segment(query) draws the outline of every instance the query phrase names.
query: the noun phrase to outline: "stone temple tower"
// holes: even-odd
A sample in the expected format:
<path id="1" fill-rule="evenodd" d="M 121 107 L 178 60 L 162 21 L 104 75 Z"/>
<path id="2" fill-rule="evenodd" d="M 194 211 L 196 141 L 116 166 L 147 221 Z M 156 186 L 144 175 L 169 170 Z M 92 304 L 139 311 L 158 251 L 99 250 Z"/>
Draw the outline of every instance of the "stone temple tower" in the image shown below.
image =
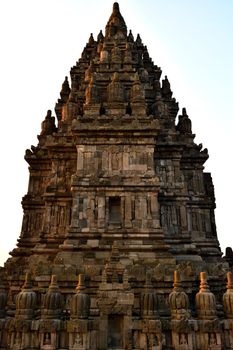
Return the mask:
<path id="1" fill-rule="evenodd" d="M 161 69 L 154 64 L 139 35 L 135 38 L 128 29 L 116 2 L 103 34 L 101 30 L 96 39 L 91 35 L 78 61 L 65 79 L 55 109 L 56 121 L 49 110 L 42 124 L 37 146 L 26 150 L 25 158 L 29 165 L 30 178 L 27 192 L 22 201 L 24 213 L 21 234 L 16 248 L 11 253 L 11 257 L 0 271 L 0 350 L 38 349 L 51 350 L 105 350 L 109 349 L 146 350 L 208 350 L 233 349 L 233 282 L 230 270 L 232 264 L 231 249 L 226 259 L 222 257 L 216 232 L 214 212 L 215 200 L 211 174 L 204 172 L 204 164 L 208 157 L 208 151 L 195 143 L 190 119 L 184 107 L 176 120 L 179 109 L 167 77 L 161 81 Z"/>

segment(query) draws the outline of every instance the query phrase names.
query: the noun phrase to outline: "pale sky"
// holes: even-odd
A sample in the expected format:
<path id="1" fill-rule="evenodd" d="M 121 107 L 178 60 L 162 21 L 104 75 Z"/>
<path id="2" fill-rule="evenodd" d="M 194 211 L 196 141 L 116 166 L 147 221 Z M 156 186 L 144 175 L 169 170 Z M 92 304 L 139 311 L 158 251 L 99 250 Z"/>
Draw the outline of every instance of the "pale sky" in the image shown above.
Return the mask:
<path id="1" fill-rule="evenodd" d="M 1 193 L 0 242 L 0 266 L 7 259 L 9 251 L 14 248 L 20 233 L 22 218 L 21 199 L 27 193 L 28 175 L 27 164 L 24 160 L 24 151 L 32 145 L 36 145 L 41 123 L 48 109 L 53 110 L 64 78 L 79 58 L 91 32 L 96 38 L 101 28 L 103 31 L 111 13 L 113 1 L 107 0 L 90 1 L 76 0 L 0 0 L 0 41 L 1 45 L 0 64 L 1 131 L 0 144 L 1 170 L 0 175 Z M 140 33 L 143 43 L 147 46 L 154 63 L 161 67 L 164 75 L 168 76 L 175 97 L 179 103 L 180 109 L 185 106 L 193 124 L 193 131 L 196 135 L 196 142 L 208 148 L 210 157 L 206 164 L 206 170 L 212 173 L 215 189 L 217 208 L 215 212 L 219 239 L 223 253 L 226 246 L 233 246 L 233 225 L 231 220 L 233 195 L 232 176 L 232 144 L 233 118 L 232 114 L 233 94 L 233 0 L 122 0 L 119 1 L 121 12 L 129 29 L 132 29 L 134 36 Z"/>

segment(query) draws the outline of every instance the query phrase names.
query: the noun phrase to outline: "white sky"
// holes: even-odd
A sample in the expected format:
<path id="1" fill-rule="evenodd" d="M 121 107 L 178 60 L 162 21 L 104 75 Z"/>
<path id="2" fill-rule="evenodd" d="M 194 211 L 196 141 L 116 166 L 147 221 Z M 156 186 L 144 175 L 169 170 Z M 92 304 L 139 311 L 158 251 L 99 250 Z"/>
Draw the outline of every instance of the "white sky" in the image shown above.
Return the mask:
<path id="1" fill-rule="evenodd" d="M 8 252 L 13 249 L 20 234 L 22 217 L 21 200 L 27 191 L 28 175 L 27 165 L 23 158 L 26 148 L 37 144 L 37 136 L 40 132 L 40 125 L 48 109 L 53 109 L 59 94 L 61 85 L 71 68 L 79 58 L 91 32 L 96 37 L 100 29 L 104 29 L 112 10 L 113 1 L 107 0 L 89 1 L 75 0 L 0 0 L 0 41 L 1 45 L 0 64 L 1 128 L 0 146 L 1 168 L 0 174 L 1 192 L 0 241 L 0 266 L 7 258 Z M 224 252 L 226 246 L 233 246 L 232 241 L 233 226 L 231 221 L 233 196 L 232 175 L 232 147 L 231 143 L 233 127 L 232 107 L 233 97 L 233 71 L 232 67 L 233 57 L 233 0 L 143 0 L 119 0 L 121 12 L 129 29 L 135 34 L 140 33 L 143 43 L 147 46 L 154 63 L 161 67 L 164 75 L 168 76 L 174 94 L 181 108 L 186 107 L 193 124 L 193 132 L 197 134 L 196 142 L 208 148 L 210 156 L 205 168 L 212 173 L 215 189 L 217 206 L 216 217 L 219 241 Z"/>

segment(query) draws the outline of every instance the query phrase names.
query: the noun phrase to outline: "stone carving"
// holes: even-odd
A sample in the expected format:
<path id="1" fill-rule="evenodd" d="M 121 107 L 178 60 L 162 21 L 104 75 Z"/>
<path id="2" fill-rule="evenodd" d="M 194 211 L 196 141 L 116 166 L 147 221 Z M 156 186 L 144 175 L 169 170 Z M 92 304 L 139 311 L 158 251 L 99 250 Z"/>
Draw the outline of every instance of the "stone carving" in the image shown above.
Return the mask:
<path id="1" fill-rule="evenodd" d="M 86 104 L 94 103 L 98 103 L 100 99 L 98 85 L 97 87 L 96 80 L 96 75 L 94 72 L 91 78 L 90 82 L 86 90 L 85 96 L 86 100 Z"/>
<path id="2" fill-rule="evenodd" d="M 41 135 L 51 135 L 52 133 L 57 131 L 57 129 L 55 125 L 55 117 L 50 116 L 52 115 L 52 114 L 51 110 L 48 110 L 44 121 L 42 122 L 41 127 Z"/>
<path id="3" fill-rule="evenodd" d="M 118 63 L 121 64 L 122 60 L 122 56 L 120 48 L 116 45 L 115 45 L 111 52 L 111 61 L 114 65 L 115 63 L 118 64 Z"/>
<path id="4" fill-rule="evenodd" d="M 108 101 L 110 102 L 119 103 L 124 102 L 125 97 L 124 94 L 124 89 L 123 85 L 120 81 L 119 74 L 116 72 L 115 72 L 112 78 L 112 80 L 108 87 Z"/>
<path id="5" fill-rule="evenodd" d="M 129 43 L 126 44 L 126 49 L 124 53 L 124 64 L 130 65 L 128 66 L 130 67 L 133 62 L 132 53 L 132 51 L 131 51 Z"/>
<path id="6" fill-rule="evenodd" d="M 188 116 L 184 107 L 182 110 L 182 115 L 179 116 L 179 121 L 177 125 L 177 129 L 181 134 L 185 134 L 187 135 L 192 134 L 192 126 L 191 121 Z"/>
<path id="7" fill-rule="evenodd" d="M 103 44 L 102 49 L 100 53 L 100 61 L 103 65 L 104 64 L 109 62 L 109 53 L 107 49 L 105 44 Z"/>
<path id="8" fill-rule="evenodd" d="M 135 73 L 133 84 L 131 92 L 131 99 L 132 103 L 144 103 L 145 101 L 144 91 L 140 82 L 138 73 Z"/>
<path id="9" fill-rule="evenodd" d="M 162 82 L 162 94 L 165 98 L 169 98 L 169 100 L 172 96 L 172 92 L 170 86 L 169 80 L 168 79 L 166 75 L 165 78 Z"/>

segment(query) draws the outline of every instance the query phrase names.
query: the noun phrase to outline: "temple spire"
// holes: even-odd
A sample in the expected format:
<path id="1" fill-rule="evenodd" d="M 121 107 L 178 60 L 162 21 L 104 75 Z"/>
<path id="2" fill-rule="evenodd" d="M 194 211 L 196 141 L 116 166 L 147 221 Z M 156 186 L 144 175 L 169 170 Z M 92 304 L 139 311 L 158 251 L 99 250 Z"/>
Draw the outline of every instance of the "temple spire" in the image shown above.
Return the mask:
<path id="1" fill-rule="evenodd" d="M 118 36 L 119 38 L 122 37 L 126 37 L 127 35 L 127 27 L 123 18 L 120 12 L 119 5 L 116 1 L 113 5 L 113 10 L 105 29 L 105 36 L 108 37 Z"/>

